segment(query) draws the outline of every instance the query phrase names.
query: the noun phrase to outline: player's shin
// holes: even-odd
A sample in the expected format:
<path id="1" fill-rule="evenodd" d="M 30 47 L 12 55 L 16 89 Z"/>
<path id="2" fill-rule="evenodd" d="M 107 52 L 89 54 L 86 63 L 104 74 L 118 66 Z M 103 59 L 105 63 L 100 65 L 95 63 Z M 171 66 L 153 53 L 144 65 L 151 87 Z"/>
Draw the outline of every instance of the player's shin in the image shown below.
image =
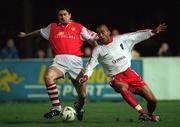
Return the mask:
<path id="1" fill-rule="evenodd" d="M 77 113 L 77 119 L 81 121 L 83 120 L 83 117 L 84 111 L 83 107 L 85 103 L 86 92 L 86 88 L 85 85 L 81 85 L 78 87 L 76 87 L 78 93 L 78 97 L 74 104 L 75 109 Z"/>
<path id="2" fill-rule="evenodd" d="M 156 108 L 156 102 L 148 102 L 147 106 L 148 112 L 148 114 L 152 115 Z"/>
<path id="3" fill-rule="evenodd" d="M 77 101 L 79 109 L 82 109 L 85 103 L 86 95 L 86 87 L 84 82 L 83 84 L 79 86 L 79 91 Z"/>
<path id="4" fill-rule="evenodd" d="M 122 91 L 121 93 L 126 102 L 131 106 L 136 109 L 139 113 L 144 114 L 145 113 L 144 109 L 139 105 L 141 104 L 138 104 L 137 100 L 135 99 L 137 98 L 135 98 L 126 90 Z"/>
<path id="5" fill-rule="evenodd" d="M 77 107 L 80 109 L 82 109 L 85 103 L 85 97 L 78 97 L 77 101 L 76 99 Z"/>
<path id="6" fill-rule="evenodd" d="M 47 89 L 47 92 L 50 99 L 52 103 L 53 109 L 57 109 L 57 110 L 61 111 L 61 106 L 60 101 L 58 97 L 58 91 L 57 87 L 55 83 L 51 83 L 53 84 L 46 85 Z"/>

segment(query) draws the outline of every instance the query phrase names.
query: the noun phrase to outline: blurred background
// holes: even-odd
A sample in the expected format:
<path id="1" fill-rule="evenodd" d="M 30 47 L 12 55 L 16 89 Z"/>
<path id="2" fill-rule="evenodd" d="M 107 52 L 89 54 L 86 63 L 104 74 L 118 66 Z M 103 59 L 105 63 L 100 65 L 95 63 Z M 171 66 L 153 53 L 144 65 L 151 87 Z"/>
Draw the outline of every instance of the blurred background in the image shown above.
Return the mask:
<path id="1" fill-rule="evenodd" d="M 57 15 L 59 8 L 64 7 L 70 8 L 72 15 L 73 20 L 82 24 L 88 28 L 95 31 L 96 26 L 102 23 L 107 24 L 111 29 L 111 30 L 115 29 L 119 31 L 119 34 L 136 31 L 141 29 L 154 28 L 160 23 L 165 22 L 168 27 L 167 31 L 163 33 L 159 36 L 154 38 L 147 41 L 147 43 L 141 43 L 134 48 L 139 52 L 141 56 L 158 56 L 158 51 L 162 43 L 167 43 L 170 50 L 172 56 L 179 56 L 180 48 L 179 38 L 180 18 L 180 7 L 179 9 L 180 3 L 178 0 L 169 1 L 157 0 L 146 1 L 116 0 L 111 0 L 110 2 L 101 0 L 96 1 L 96 0 L 87 1 L 81 0 L 37 0 L 39 1 L 33 0 L 6 0 L 1 3 L 0 8 L 0 13 L 1 17 L 0 24 L 0 50 L 6 45 L 8 38 L 13 37 L 15 45 L 18 51 L 19 58 L 36 58 L 40 48 L 45 52 L 45 57 L 49 57 L 48 50 L 49 47 L 46 41 L 40 37 L 34 38 L 29 38 L 24 40 L 17 38 L 17 34 L 21 31 L 30 32 L 34 30 L 46 27 L 49 23 L 53 22 L 57 22 Z"/>

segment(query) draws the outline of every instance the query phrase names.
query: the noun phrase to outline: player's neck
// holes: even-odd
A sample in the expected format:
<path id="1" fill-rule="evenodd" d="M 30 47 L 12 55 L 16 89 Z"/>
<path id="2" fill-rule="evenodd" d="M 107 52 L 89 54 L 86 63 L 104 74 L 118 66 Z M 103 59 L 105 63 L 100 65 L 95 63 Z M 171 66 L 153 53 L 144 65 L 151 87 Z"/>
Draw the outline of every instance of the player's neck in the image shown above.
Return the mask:
<path id="1" fill-rule="evenodd" d="M 66 22 L 59 22 L 59 25 L 64 25 L 65 26 L 72 22 L 72 20 L 70 20 Z"/>
<path id="2" fill-rule="evenodd" d="M 112 36 L 111 38 L 110 36 L 105 44 L 106 45 L 110 44 L 113 40 Z"/>

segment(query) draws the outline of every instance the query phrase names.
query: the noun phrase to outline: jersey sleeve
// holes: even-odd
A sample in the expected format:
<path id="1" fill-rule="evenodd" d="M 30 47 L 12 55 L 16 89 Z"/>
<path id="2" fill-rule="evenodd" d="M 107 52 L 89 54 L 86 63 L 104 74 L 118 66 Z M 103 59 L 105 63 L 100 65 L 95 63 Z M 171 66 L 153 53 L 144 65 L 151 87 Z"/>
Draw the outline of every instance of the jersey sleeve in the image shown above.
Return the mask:
<path id="1" fill-rule="evenodd" d="M 93 71 L 94 68 L 99 64 L 98 60 L 99 54 L 98 46 L 93 50 L 92 55 L 89 61 L 86 65 L 85 67 L 85 71 L 84 75 L 87 75 L 89 77 L 92 75 Z"/>
<path id="2" fill-rule="evenodd" d="M 50 23 L 47 27 L 43 28 L 40 29 L 40 32 L 43 37 L 48 40 L 50 35 L 50 31 L 51 25 Z"/>
<path id="3" fill-rule="evenodd" d="M 139 30 L 139 31 L 126 34 L 122 35 L 121 39 L 123 40 L 127 40 L 131 41 L 136 44 L 137 43 L 138 43 L 147 39 L 148 39 L 154 35 L 154 33 L 152 33 L 152 30 L 148 29 L 144 30 Z"/>
<path id="4" fill-rule="evenodd" d="M 132 49 L 134 45 L 138 43 L 148 39 L 154 35 L 154 32 L 153 34 L 151 29 L 147 29 L 145 30 L 140 30 L 135 32 L 129 33 L 123 35 L 122 34 L 120 38 L 122 39 L 120 40 L 123 40 L 124 44 L 125 42 L 129 49 Z"/>
<path id="5" fill-rule="evenodd" d="M 98 39 L 98 34 L 84 27 L 83 27 L 80 34 L 82 39 L 85 41 L 86 41 L 90 43 L 93 41 Z"/>

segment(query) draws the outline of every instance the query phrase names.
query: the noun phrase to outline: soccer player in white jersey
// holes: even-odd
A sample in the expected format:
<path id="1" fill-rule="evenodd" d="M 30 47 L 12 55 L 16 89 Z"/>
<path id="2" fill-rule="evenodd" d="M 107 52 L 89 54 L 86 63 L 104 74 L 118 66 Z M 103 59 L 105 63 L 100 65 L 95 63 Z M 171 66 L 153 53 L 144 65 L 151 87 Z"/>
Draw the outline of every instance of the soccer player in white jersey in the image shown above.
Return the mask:
<path id="1" fill-rule="evenodd" d="M 88 79 L 91 75 L 95 66 L 100 63 L 104 69 L 106 75 L 110 77 L 111 79 L 110 84 L 111 86 L 116 92 L 121 93 L 122 96 L 128 104 L 134 108 L 140 113 L 139 118 L 139 120 L 144 121 L 148 121 L 148 120 L 156 122 L 159 121 L 159 116 L 157 116 L 153 114 L 156 108 L 156 105 L 157 101 L 154 95 L 148 86 L 132 68 L 131 70 L 131 51 L 134 45 L 151 37 L 156 34 L 165 30 L 166 28 L 165 24 L 160 24 L 158 27 L 152 30 L 148 29 L 121 35 L 117 36 L 113 38 L 110 36 L 110 32 L 107 26 L 105 25 L 101 25 L 97 28 L 97 32 L 99 36 L 99 39 L 102 44 L 97 46 L 93 51 L 92 56 L 89 62 L 85 68 L 84 77 L 80 78 L 79 82 L 82 83 L 88 80 Z M 137 101 L 130 93 L 131 92 L 137 94 L 141 96 L 146 99 L 147 103 L 147 108 L 148 112 L 147 114 Z"/>
<path id="2" fill-rule="evenodd" d="M 80 74 L 81 70 L 83 67 L 83 65 L 81 57 L 83 54 L 81 50 L 81 47 L 84 41 L 91 42 L 89 43 L 95 44 L 95 39 L 99 36 L 94 32 L 90 31 L 80 24 L 75 22 L 71 20 L 71 15 L 70 10 L 66 8 L 63 8 L 59 10 L 58 14 L 59 24 L 55 23 L 50 24 L 46 27 L 32 32 L 27 34 L 23 32 L 20 32 L 19 37 L 26 37 L 34 35 L 41 35 L 46 39 L 48 40 L 51 46 L 52 52 L 54 56 L 53 64 L 49 67 L 45 74 L 45 80 L 47 91 L 47 92 L 52 103 L 52 107 L 51 111 L 45 114 L 44 117 L 49 119 L 60 114 L 61 110 L 62 110 L 60 101 L 58 97 L 58 90 L 56 85 L 55 80 L 60 78 L 64 78 L 65 74 L 69 74 L 71 80 L 76 89 L 78 96 L 77 100 L 74 104 L 74 106 L 77 112 L 77 117 L 80 122 L 83 118 L 83 111 L 82 109 L 85 102 L 86 92 L 85 85 L 79 85 L 78 78 L 79 73 Z"/>

